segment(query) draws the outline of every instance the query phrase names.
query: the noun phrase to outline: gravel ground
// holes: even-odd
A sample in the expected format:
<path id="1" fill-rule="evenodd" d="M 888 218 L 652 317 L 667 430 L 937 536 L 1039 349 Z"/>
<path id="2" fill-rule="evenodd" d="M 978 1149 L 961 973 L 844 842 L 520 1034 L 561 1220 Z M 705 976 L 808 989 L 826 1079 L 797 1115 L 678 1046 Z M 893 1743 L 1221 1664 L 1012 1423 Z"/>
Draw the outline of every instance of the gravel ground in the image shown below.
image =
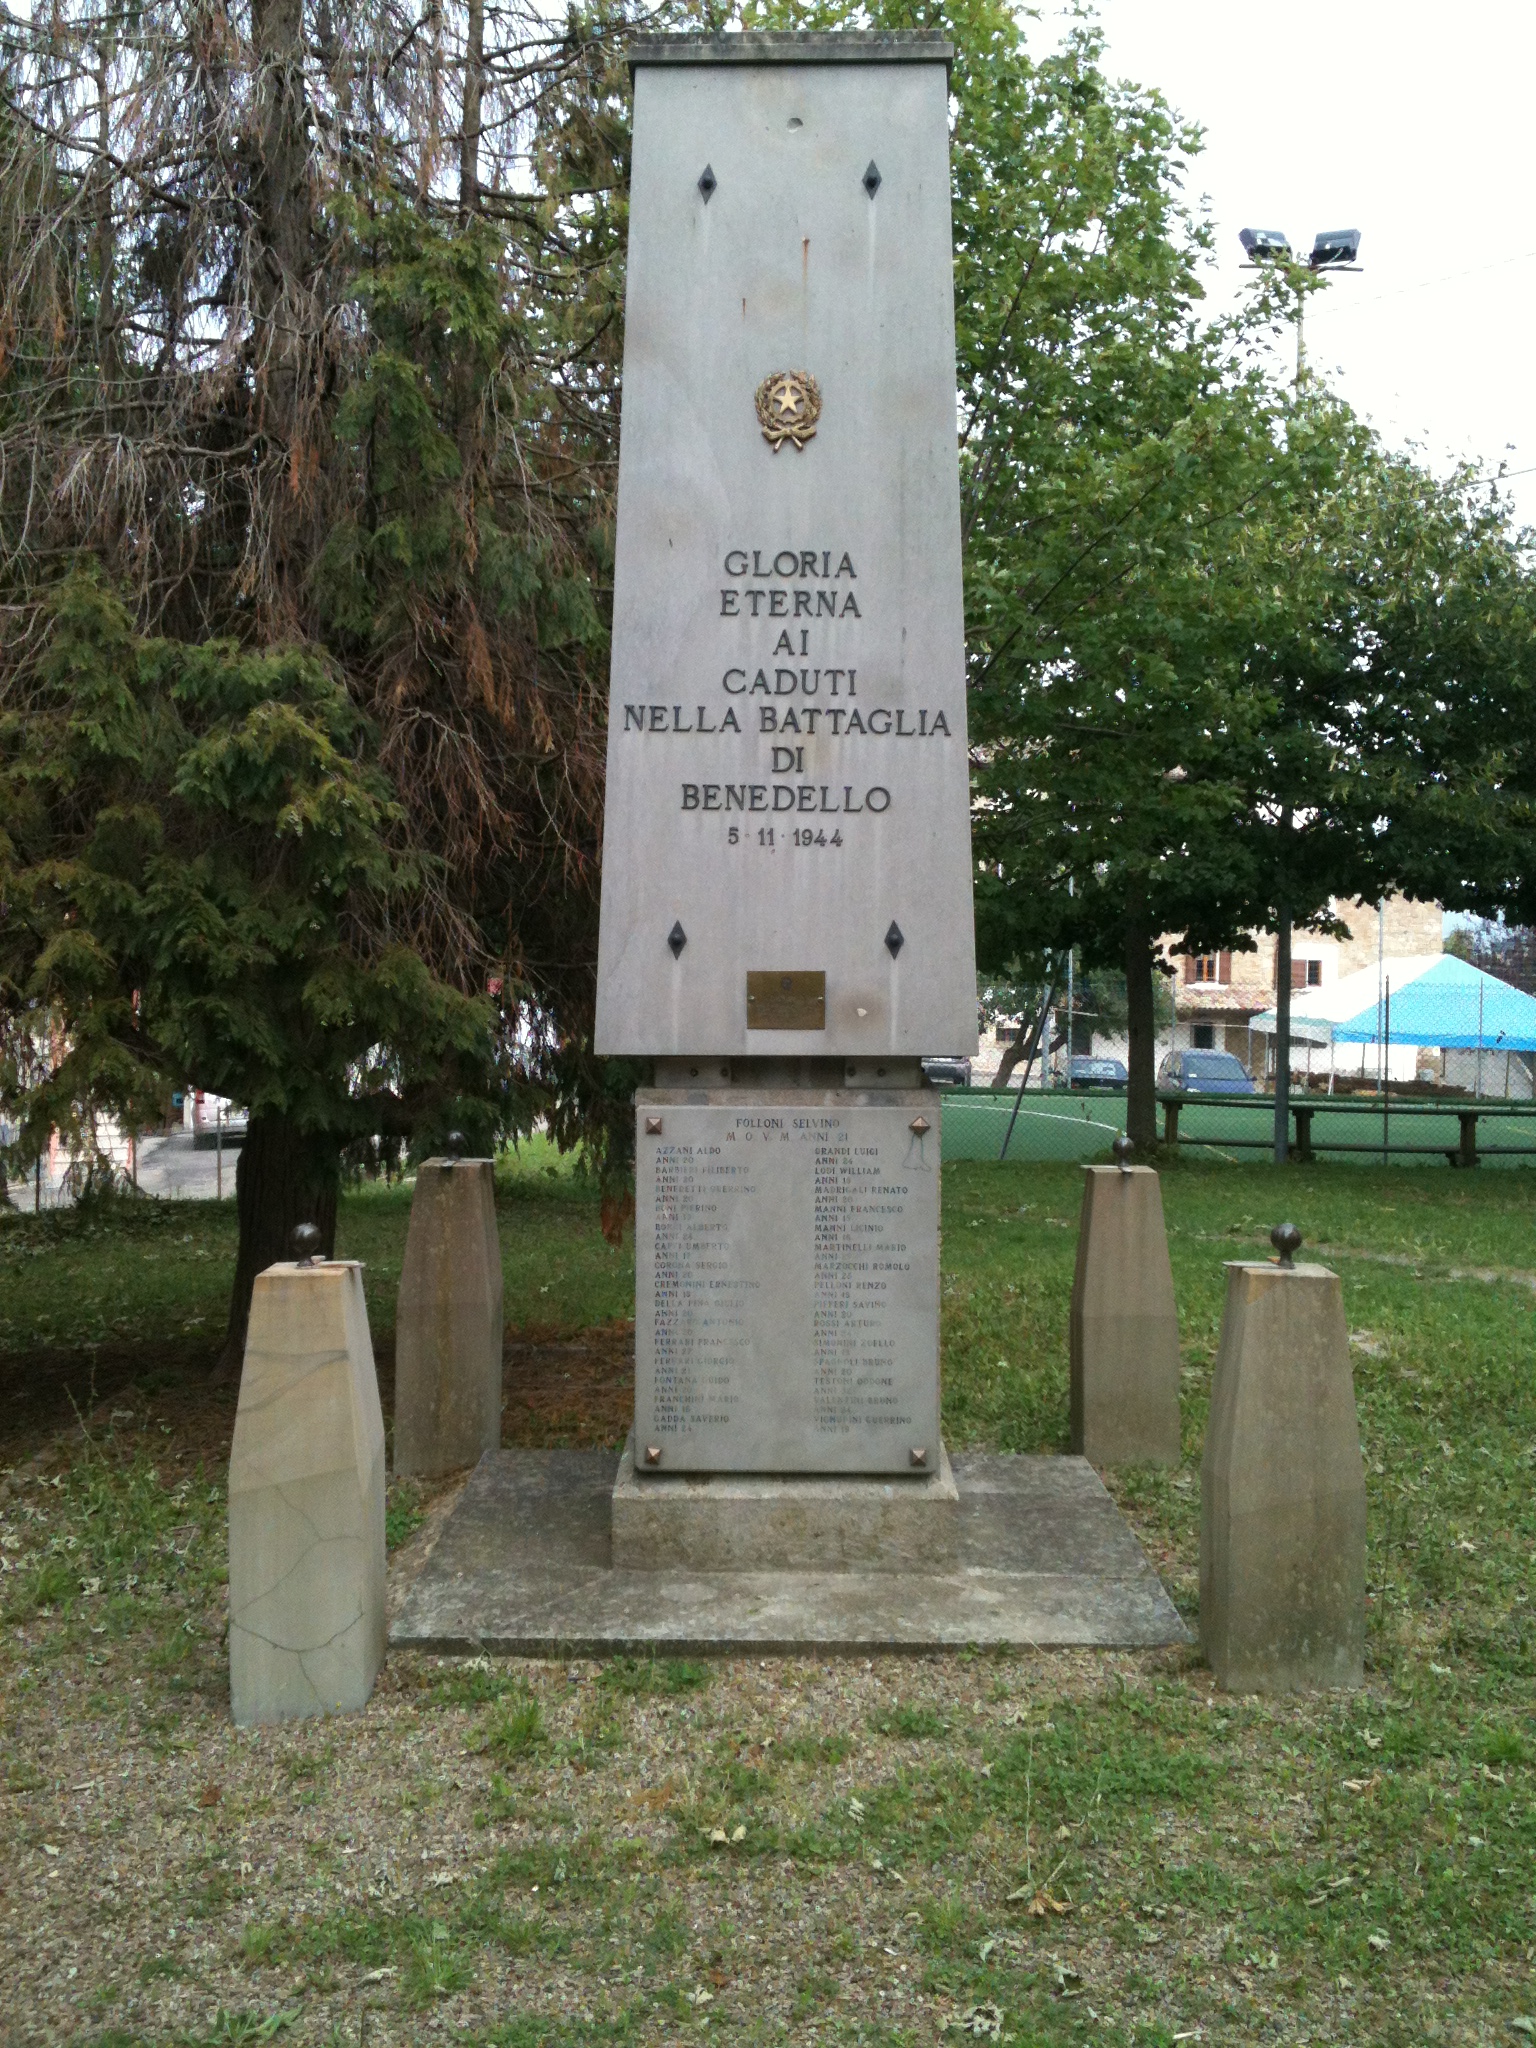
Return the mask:
<path id="1" fill-rule="evenodd" d="M 236 1732 L 215 1697 L 185 1707 L 173 1729 L 128 1734 L 65 1708 L 58 1694 L 90 1682 L 56 1675 L 24 1747 L 45 1783 L 10 1795 L 13 1849 L 0 1912 L 11 1979 L 11 2039 L 54 2043 L 120 2028 L 128 2039 L 239 2038 L 230 2018 L 292 2015 L 286 2038 L 409 2043 L 427 2032 L 489 2033 L 512 2019 L 546 2024 L 526 2037 L 673 2040 L 683 2024 L 756 2040 L 866 2029 L 931 2040 L 947 2017 L 987 2023 L 983 2000 L 957 1999 L 929 1981 L 935 1918 L 1030 1965 L 1059 1963 L 1062 1989 L 1128 2019 L 1118 1949 L 1055 1877 L 1043 1917 L 1008 1897 L 1062 1860 L 1054 1839 L 1039 1844 L 1032 1874 L 1009 1827 L 975 1831 L 958 1859 L 895 1854 L 870 1814 L 881 1794 L 935 1817 L 912 1766 L 932 1743 L 868 1733 L 883 1712 L 945 1722 L 978 1768 L 1044 1703 L 1143 1676 L 1145 1659 L 1042 1656 L 1022 1672 L 979 1661 L 723 1664 L 697 1692 L 615 1695 L 594 1665 L 524 1667 L 545 1738 L 520 1759 L 500 1759 L 485 1747 L 495 1705 L 454 1703 L 490 1666 L 394 1657 L 369 1709 L 343 1723 L 259 1733 Z M 1221 1929 L 1173 1930 L 1190 1965 L 1219 1968 Z M 830 1811 L 840 1846 L 780 1855 L 785 1840 L 816 1832 Z M 787 1752 L 765 1817 L 750 1785 L 776 1750 Z M 465 1962 L 466 1925 L 489 1898 L 499 1925 Z"/>
<path id="2" fill-rule="evenodd" d="M 11 1473 L 0 1489 L 0 1551 L 100 1561 L 102 1501 L 140 1530 L 137 1573 L 81 1580 L 82 1596 L 8 1620 L 0 1648 L 6 1853 L 0 1875 L 0 1967 L 6 2043 L 193 2044 L 283 2039 L 299 2043 L 664 2043 L 706 2034 L 735 2041 L 1491 2041 L 1517 2038 L 1467 2012 L 1455 1982 L 1355 1925 L 1371 1875 L 1372 1746 L 1394 1707 L 1384 1682 L 1360 1697 L 1275 1705 L 1222 1699 L 1188 1652 L 597 1664 L 392 1656 L 366 1711 L 330 1721 L 242 1733 L 229 1723 L 222 1632 L 222 1493 L 154 1416 L 119 1414 L 91 1461 L 63 1447 Z M 390 1574 L 396 1605 L 457 1495 L 453 1484 L 414 1504 Z M 1476 2006 L 1520 2000 L 1518 1950 L 1488 1956 Z M 1307 1933 L 1276 1904 L 1305 1869 Z M 1320 1750 L 1365 1758 L 1316 1766 Z"/>
<path id="3" fill-rule="evenodd" d="M 1370 1491 L 1369 1673 L 1360 1693 L 1273 1702 L 1221 1696 L 1190 1653 L 577 1664 L 391 1657 L 369 1708 L 352 1717 L 244 1734 L 230 1726 L 224 1636 L 224 1470 L 235 1389 L 208 1389 L 220 1242 L 178 1215 L 156 1229 L 11 1232 L 10 1358 L 0 1357 L 0 2043 L 175 2048 L 272 2040 L 350 2048 L 444 2040 L 479 2048 L 728 2042 L 1115 2044 L 1440 2044 L 1508 2048 L 1536 2039 L 1536 1635 L 1531 1477 L 1535 1442 L 1526 1202 L 1513 1176 L 1370 1177 L 1364 1170 L 1290 1181 L 1309 1239 L 1341 1245 Z M 962 1167 L 946 1174 L 945 1393 L 954 1442 L 1049 1450 L 1062 1442 L 1075 1176 Z M 1200 1439 L 1221 1307 L 1220 1249 L 1263 1248 L 1270 1182 L 1235 1169 L 1165 1178 L 1183 1327 L 1186 1463 L 1177 1474 L 1122 1473 L 1115 1493 L 1185 1615 L 1195 1609 Z M 621 1289 L 592 1245 L 544 1325 L 511 1333 L 504 1424 L 508 1443 L 615 1443 L 629 1419 L 629 1330 L 608 1317 Z M 531 1300 L 580 1247 L 566 1211 L 523 1205 L 509 1234 Z M 453 1490 L 391 1493 L 392 1599 L 429 1550 Z M 404 1206 L 359 1203 L 382 1301 Z M 392 1352 L 381 1321 L 380 1378 L 388 1409 Z"/>

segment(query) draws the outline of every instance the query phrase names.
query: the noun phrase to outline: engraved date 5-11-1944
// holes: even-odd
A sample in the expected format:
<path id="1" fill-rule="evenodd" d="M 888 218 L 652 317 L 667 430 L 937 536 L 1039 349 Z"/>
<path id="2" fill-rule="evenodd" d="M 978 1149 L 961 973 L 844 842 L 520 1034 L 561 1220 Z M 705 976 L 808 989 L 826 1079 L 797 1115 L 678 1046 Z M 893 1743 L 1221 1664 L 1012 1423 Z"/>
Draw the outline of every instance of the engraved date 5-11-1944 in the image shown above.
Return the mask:
<path id="1" fill-rule="evenodd" d="M 820 847 L 841 848 L 844 842 L 840 829 L 829 834 L 823 829 L 805 827 L 792 829 L 792 844 L 796 847 Z M 758 845 L 771 850 L 776 846 L 775 827 L 762 827 L 755 833 L 755 840 Z M 733 825 L 728 828 L 728 844 L 752 843 L 754 835 L 750 831 Z"/>

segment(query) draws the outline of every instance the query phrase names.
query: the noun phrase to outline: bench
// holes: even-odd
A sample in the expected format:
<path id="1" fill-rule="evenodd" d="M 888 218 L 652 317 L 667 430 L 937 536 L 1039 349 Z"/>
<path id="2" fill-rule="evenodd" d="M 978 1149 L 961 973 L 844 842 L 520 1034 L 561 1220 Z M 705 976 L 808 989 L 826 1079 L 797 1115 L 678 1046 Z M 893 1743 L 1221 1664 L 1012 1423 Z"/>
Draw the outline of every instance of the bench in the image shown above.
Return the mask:
<path id="1" fill-rule="evenodd" d="M 1290 1151 L 1299 1162 L 1312 1162 L 1318 1148 L 1328 1152 L 1399 1155 L 1442 1153 L 1453 1168 L 1475 1168 L 1485 1156 L 1536 1157 L 1536 1107 L 1529 1109 L 1477 1104 L 1392 1103 L 1355 1096 L 1291 1102 L 1290 1111 L 1295 1132 Z M 1180 1132 L 1181 1109 L 1191 1106 L 1267 1108 L 1272 1117 L 1272 1098 L 1160 1093 L 1164 1114 L 1164 1142 L 1172 1148 L 1182 1143 L 1228 1150 L 1272 1151 L 1273 1135 L 1204 1137 Z M 1382 1139 L 1314 1138 L 1314 1119 L 1342 1115 L 1358 1117 L 1379 1114 L 1383 1124 Z M 1532 1126 L 1532 1143 L 1478 1143 L 1479 1121 L 1519 1119 Z M 1441 1119 L 1455 1115 L 1460 1130 L 1457 1145 L 1447 1146 L 1443 1135 L 1419 1137 L 1412 1125 L 1427 1119 Z"/>

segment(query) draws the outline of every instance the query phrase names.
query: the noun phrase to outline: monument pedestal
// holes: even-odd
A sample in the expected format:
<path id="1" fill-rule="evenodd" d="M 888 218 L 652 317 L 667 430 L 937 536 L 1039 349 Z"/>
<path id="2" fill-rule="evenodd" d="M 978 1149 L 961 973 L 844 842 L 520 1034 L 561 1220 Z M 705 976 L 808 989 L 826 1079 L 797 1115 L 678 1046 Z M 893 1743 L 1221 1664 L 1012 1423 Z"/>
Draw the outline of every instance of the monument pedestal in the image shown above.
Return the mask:
<path id="1" fill-rule="evenodd" d="M 1203 1460 L 1200 1565 L 1201 1647 L 1220 1685 L 1231 1691 L 1272 1693 L 1362 1684 L 1365 1624 L 1366 1495 L 1340 1278 L 1322 1266 L 1234 1262 L 1227 1265 L 1228 1287 Z"/>
<path id="2" fill-rule="evenodd" d="M 933 1473 L 885 1480 L 858 1475 L 778 1476 L 747 1474 L 650 1476 L 636 1471 L 633 1435 L 621 1461 L 612 1496 L 612 1564 L 620 1571 L 889 1573 L 940 1574 L 958 1569 L 960 1557 L 959 1495 L 947 1452 L 940 1443 Z"/>
<path id="3" fill-rule="evenodd" d="M 358 1263 L 276 1264 L 257 1276 L 253 1293 L 229 1470 L 229 1648 L 232 1716 L 241 1727 L 361 1707 L 369 1698 L 385 1649 L 385 1448 L 381 1409 Z"/>
<path id="4" fill-rule="evenodd" d="M 481 1459 L 408 1593 L 390 1634 L 395 1646 L 435 1654 L 569 1656 L 858 1655 L 1012 1645 L 1019 1648 L 1183 1645 L 1190 1639 L 1153 1570 L 1093 1469 L 1081 1458 L 956 1452 L 958 1560 L 921 1568 L 774 1569 L 624 1568 L 614 1556 L 615 1452 L 502 1450 Z M 785 1485 L 860 1486 L 878 1495 L 886 1481 L 823 1479 Z M 679 1489 L 714 1489 L 717 1481 L 671 1481 Z M 725 1486 L 753 1488 L 766 1483 L 754 1476 Z"/>
<path id="5" fill-rule="evenodd" d="M 1178 1323 L 1158 1175 L 1148 1167 L 1088 1166 L 1086 1172 L 1070 1321 L 1070 1447 L 1100 1468 L 1143 1462 L 1177 1467 L 1181 1458 Z"/>
<path id="6" fill-rule="evenodd" d="M 397 1306 L 394 1460 L 396 1474 L 434 1477 L 472 1464 L 500 1443 L 503 1341 L 503 1277 L 494 1204 L 493 1163 L 488 1159 L 431 1159 L 420 1165 L 413 1199 Z"/>

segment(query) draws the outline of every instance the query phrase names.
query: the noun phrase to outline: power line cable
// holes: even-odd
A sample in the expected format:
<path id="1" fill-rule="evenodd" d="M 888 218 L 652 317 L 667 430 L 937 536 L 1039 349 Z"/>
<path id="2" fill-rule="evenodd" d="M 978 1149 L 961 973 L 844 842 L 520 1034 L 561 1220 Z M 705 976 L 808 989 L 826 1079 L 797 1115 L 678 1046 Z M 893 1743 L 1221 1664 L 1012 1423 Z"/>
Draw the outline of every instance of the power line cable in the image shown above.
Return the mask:
<path id="1" fill-rule="evenodd" d="M 1332 294 L 1308 304 L 1307 313 L 1309 319 L 1318 311 L 1345 308 L 1356 310 L 1449 282 L 1507 267 L 1536 258 L 1536 248 L 1492 262 L 1423 280 L 1367 298 L 1344 297 Z"/>

